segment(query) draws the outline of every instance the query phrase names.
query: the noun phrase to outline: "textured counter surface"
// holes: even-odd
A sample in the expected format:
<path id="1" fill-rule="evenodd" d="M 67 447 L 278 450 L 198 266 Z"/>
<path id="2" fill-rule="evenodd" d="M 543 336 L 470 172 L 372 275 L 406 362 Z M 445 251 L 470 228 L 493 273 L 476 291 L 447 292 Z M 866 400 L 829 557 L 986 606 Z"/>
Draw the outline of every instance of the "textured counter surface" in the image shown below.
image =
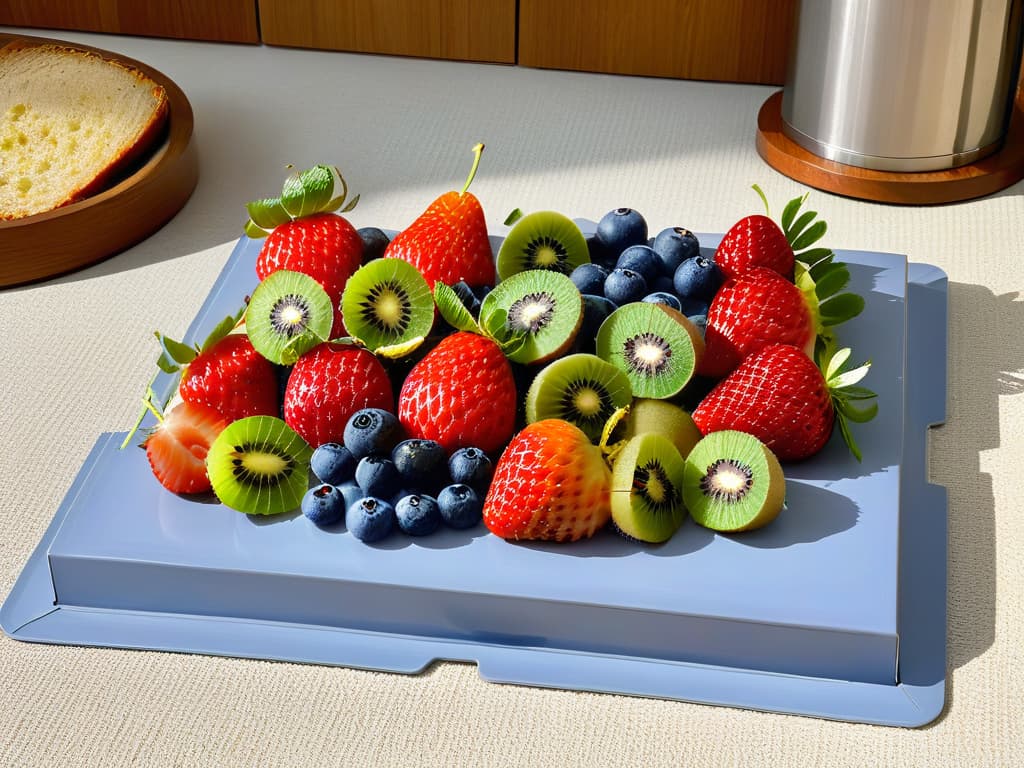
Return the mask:
<path id="1" fill-rule="evenodd" d="M 1024 304 L 1020 268 L 1024 245 L 1024 186 L 958 205 L 906 208 L 858 202 L 812 190 L 811 203 L 830 223 L 828 246 L 905 253 L 911 261 L 934 263 L 949 274 L 949 420 L 931 438 L 931 479 L 949 487 L 948 691 L 946 713 L 924 730 L 903 730 L 663 701 L 487 684 L 469 664 L 439 663 L 419 677 L 202 656 L 34 645 L 0 638 L 0 753 L 9 765 L 704 765 L 712 766 L 1011 765 L 1017 760 L 1016 737 L 1021 718 L 1024 535 L 1018 525 L 1024 453 Z M 196 313 L 239 236 L 246 201 L 278 190 L 287 164 L 337 163 L 362 201 L 350 217 L 356 226 L 405 227 L 440 191 L 461 186 L 475 141 L 488 144 L 474 187 L 496 232 L 508 210 L 552 208 L 592 219 L 621 204 L 638 208 L 655 229 L 673 225 L 719 233 L 761 204 L 749 186 L 759 182 L 778 212 L 786 200 L 808 190 L 766 167 L 754 150 L 755 115 L 772 88 L 607 76 L 333 53 L 24 30 L 121 52 L 161 69 L 184 89 L 194 108 L 202 177 L 192 199 L 175 219 L 144 243 L 94 268 L 42 284 L 0 292 L 5 328 L 0 354 L 0 598 L 6 596 L 98 434 L 130 426 L 157 352 L 152 330 L 181 334 Z"/>

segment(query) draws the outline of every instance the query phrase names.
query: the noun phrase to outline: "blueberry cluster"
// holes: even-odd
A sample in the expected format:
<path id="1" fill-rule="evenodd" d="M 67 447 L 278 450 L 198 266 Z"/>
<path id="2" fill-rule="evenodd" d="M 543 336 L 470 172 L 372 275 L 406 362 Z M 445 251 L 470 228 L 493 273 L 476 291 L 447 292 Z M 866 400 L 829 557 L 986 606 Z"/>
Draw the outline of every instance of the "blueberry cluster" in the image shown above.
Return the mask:
<path id="1" fill-rule="evenodd" d="M 474 447 L 459 448 L 449 456 L 440 444 L 432 440 L 406 437 L 395 415 L 383 409 L 368 408 L 355 412 L 346 423 L 342 443 L 324 443 L 313 452 L 310 469 L 318 481 L 306 493 L 301 504 L 303 514 L 318 526 L 332 525 L 344 518 L 347 529 L 359 540 L 369 542 L 382 540 L 397 528 L 408 535 L 419 536 L 431 534 L 444 525 L 458 529 L 470 528 L 481 521 L 484 498 L 493 472 L 492 462 L 486 453 Z"/>
<path id="2" fill-rule="evenodd" d="M 706 325 L 708 307 L 723 278 L 720 270 L 713 260 L 701 254 L 698 238 L 690 231 L 681 227 L 666 228 L 653 237 L 649 237 L 647 223 L 640 213 L 630 208 L 618 208 L 605 214 L 598 223 L 595 231 L 587 240 L 591 261 L 576 268 L 569 276 L 585 297 L 585 308 L 598 322 L 617 306 L 637 301 L 665 304 L 681 312 L 702 328 Z"/>

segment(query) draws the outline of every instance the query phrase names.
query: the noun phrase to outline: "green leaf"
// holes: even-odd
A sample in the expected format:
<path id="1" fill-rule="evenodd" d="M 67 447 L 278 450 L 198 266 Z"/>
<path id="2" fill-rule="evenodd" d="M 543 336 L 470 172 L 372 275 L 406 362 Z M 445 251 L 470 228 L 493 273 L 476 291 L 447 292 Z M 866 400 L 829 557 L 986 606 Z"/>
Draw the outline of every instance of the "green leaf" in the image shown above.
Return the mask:
<path id="1" fill-rule="evenodd" d="M 204 341 L 200 347 L 200 353 L 205 353 L 217 343 L 228 335 L 236 327 L 241 316 L 244 312 L 245 306 L 234 316 L 227 316 L 221 320 Z"/>
<path id="2" fill-rule="evenodd" d="M 816 294 L 821 301 L 840 292 L 846 287 L 850 280 L 849 270 L 844 266 L 837 269 L 829 270 L 815 281 L 816 288 L 815 289 Z"/>
<path id="3" fill-rule="evenodd" d="M 301 172 L 294 172 L 287 177 L 282 188 L 281 203 L 286 211 L 294 218 L 308 216 L 321 210 L 330 201 L 334 186 L 334 177 L 330 167 L 319 165 Z"/>
<path id="4" fill-rule="evenodd" d="M 520 208 L 516 208 L 508 214 L 503 223 L 504 225 L 509 226 L 513 225 L 517 221 L 524 216 L 523 212 Z"/>
<path id="5" fill-rule="evenodd" d="M 811 211 L 806 211 L 787 229 L 783 231 L 787 239 L 796 251 L 794 242 L 797 238 L 817 215 L 817 212 Z"/>
<path id="6" fill-rule="evenodd" d="M 839 428 L 844 441 L 858 462 L 862 462 L 862 454 L 850 430 L 848 421 L 841 416 L 837 421 Z"/>
<path id="7" fill-rule="evenodd" d="M 864 408 L 858 408 L 840 399 L 835 406 L 841 413 L 846 420 L 856 423 L 866 423 L 872 420 L 878 414 L 878 403 L 873 403 Z"/>
<path id="8" fill-rule="evenodd" d="M 806 250 L 798 254 L 798 259 L 811 268 L 815 268 L 821 261 L 826 260 L 830 263 L 834 257 L 833 251 L 828 248 L 820 247 Z"/>
<path id="9" fill-rule="evenodd" d="M 196 348 L 170 338 L 158 332 L 154 332 L 156 337 L 160 343 L 166 355 L 172 360 L 180 365 L 185 365 L 192 361 L 196 356 L 197 352 Z"/>
<path id="10" fill-rule="evenodd" d="M 509 338 L 513 335 L 507 327 L 507 319 L 508 315 L 507 310 L 499 306 L 491 305 L 494 309 L 487 309 L 481 308 L 480 324 L 485 334 L 500 342 Z"/>
<path id="11" fill-rule="evenodd" d="M 795 198 L 789 201 L 785 207 L 781 216 L 780 222 L 784 232 L 788 231 L 796 215 L 806 198 L 806 194 L 805 196 Z"/>
<path id="12" fill-rule="evenodd" d="M 268 231 L 263 229 L 258 226 L 251 220 L 248 220 L 244 226 L 244 234 L 253 239 L 260 239 L 265 237 L 270 234 Z"/>
<path id="13" fill-rule="evenodd" d="M 358 194 L 353 197 L 345 207 L 339 213 L 347 213 L 353 210 L 356 206 L 360 199 L 360 195 Z M 329 210 L 334 210 L 333 208 Z"/>
<path id="14" fill-rule="evenodd" d="M 835 390 L 839 390 L 857 384 L 866 376 L 870 369 L 872 363 L 868 362 L 854 369 L 840 373 L 832 377 L 826 378 L 830 389 Z"/>
<path id="15" fill-rule="evenodd" d="M 438 310 L 444 320 L 450 325 L 459 331 L 480 332 L 480 327 L 469 311 L 462 303 L 453 289 L 441 281 L 436 281 L 434 288 L 434 300 Z"/>
<path id="16" fill-rule="evenodd" d="M 815 222 L 801 234 L 791 244 L 795 251 L 801 251 L 809 247 L 823 237 L 827 230 L 827 223 L 823 220 L 819 220 Z"/>
<path id="17" fill-rule="evenodd" d="M 819 307 L 819 314 L 823 325 L 828 326 L 837 325 L 857 316 L 863 311 L 865 304 L 864 300 L 861 296 L 851 293 L 843 293 L 831 297 L 822 302 Z"/>
<path id="18" fill-rule="evenodd" d="M 157 361 L 157 365 L 160 370 L 166 373 L 171 374 L 177 373 L 181 370 L 180 365 L 171 359 L 165 350 L 161 354 Z"/>
<path id="19" fill-rule="evenodd" d="M 826 381 L 830 381 L 840 370 L 847 361 L 852 353 L 852 351 L 849 347 L 845 347 L 834 352 L 829 359 L 823 361 L 824 365 L 824 374 Z"/>
<path id="20" fill-rule="evenodd" d="M 842 389 L 842 397 L 846 400 L 861 400 L 874 398 L 878 397 L 876 393 L 864 387 L 853 385 L 848 385 Z"/>
<path id="21" fill-rule="evenodd" d="M 280 198 L 269 198 L 250 202 L 245 205 L 252 224 L 264 230 L 270 230 L 290 220 L 290 217 L 281 202 Z"/>

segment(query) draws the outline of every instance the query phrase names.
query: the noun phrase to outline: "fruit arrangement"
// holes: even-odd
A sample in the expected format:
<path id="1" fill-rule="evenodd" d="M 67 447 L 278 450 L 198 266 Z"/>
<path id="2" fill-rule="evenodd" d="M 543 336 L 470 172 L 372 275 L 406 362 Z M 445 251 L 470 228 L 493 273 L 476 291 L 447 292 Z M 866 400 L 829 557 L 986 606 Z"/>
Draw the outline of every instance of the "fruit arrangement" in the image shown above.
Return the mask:
<path id="1" fill-rule="evenodd" d="M 827 226 L 797 198 L 785 207 L 778 223 L 768 215 L 749 215 L 730 228 L 711 257 L 688 228 L 670 227 L 651 235 L 643 215 L 627 207 L 603 215 L 589 237 L 564 213 L 514 211 L 505 222 L 512 227 L 496 253 L 492 252 L 483 207 L 469 189 L 484 147 L 477 145 L 466 185 L 438 196 L 414 222 L 391 238 L 378 228 L 355 229 L 343 216 L 356 204 L 338 170 L 322 165 L 288 176 L 280 196 L 251 202 L 245 233 L 262 241 L 256 265 L 257 288 L 198 345 L 188 345 L 158 333 L 161 371 L 181 377 L 170 402 L 158 404 L 151 385 L 143 402 L 157 423 L 141 441 L 155 477 L 168 492 L 215 495 L 223 504 L 246 514 L 269 515 L 299 510 L 318 527 L 340 524 L 362 542 L 480 525 L 505 540 L 579 541 L 606 527 L 633 541 L 653 545 L 672 538 L 688 514 L 698 524 L 720 532 L 744 532 L 770 523 L 785 506 L 784 462 L 808 460 L 838 431 L 860 460 L 850 424 L 870 420 L 877 411 L 873 392 L 859 385 L 871 364 L 850 367 L 851 350 L 839 346 L 835 328 L 864 309 L 863 298 L 845 290 L 851 274 L 819 241 Z"/>

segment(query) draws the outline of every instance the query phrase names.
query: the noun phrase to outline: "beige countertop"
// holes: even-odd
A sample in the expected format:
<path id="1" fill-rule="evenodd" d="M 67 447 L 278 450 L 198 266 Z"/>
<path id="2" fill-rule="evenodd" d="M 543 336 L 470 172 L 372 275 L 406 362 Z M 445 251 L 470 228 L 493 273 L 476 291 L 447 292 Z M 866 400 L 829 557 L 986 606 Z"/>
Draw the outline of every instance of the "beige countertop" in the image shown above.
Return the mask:
<path id="1" fill-rule="evenodd" d="M 1020 763 L 1017 746 L 1024 681 L 1024 533 L 1019 523 L 1024 455 L 1024 279 L 1024 185 L 962 204 L 914 208 L 866 203 L 812 191 L 811 203 L 830 223 L 829 246 L 894 252 L 941 267 L 949 276 L 949 420 L 930 437 L 930 477 L 949 488 L 948 678 L 946 711 L 932 725 L 912 731 L 667 701 L 487 684 L 469 663 L 439 663 L 417 676 L 215 657 L 29 644 L 0 638 L 0 763 L 7 765 L 283 765 L 1006 766 Z M 763 164 L 753 147 L 756 113 L 773 88 L 544 71 L 534 69 L 272 48 L 24 30 L 120 52 L 162 70 L 183 88 L 194 107 L 200 183 L 182 212 L 150 239 L 95 267 L 45 283 L 0 292 L 6 331 L 0 349 L 0 599 L 6 597 L 98 434 L 129 427 L 156 354 L 153 329 L 179 334 L 187 328 L 241 233 L 245 201 L 278 191 L 287 165 L 337 164 L 362 199 L 350 218 L 356 226 L 404 227 L 439 193 L 462 184 L 473 143 L 488 145 L 474 187 L 495 233 L 509 210 L 551 208 L 587 218 L 624 204 L 641 210 L 654 228 L 677 225 L 718 233 L 761 205 L 749 186 L 758 182 L 777 206 L 807 190 Z"/>

